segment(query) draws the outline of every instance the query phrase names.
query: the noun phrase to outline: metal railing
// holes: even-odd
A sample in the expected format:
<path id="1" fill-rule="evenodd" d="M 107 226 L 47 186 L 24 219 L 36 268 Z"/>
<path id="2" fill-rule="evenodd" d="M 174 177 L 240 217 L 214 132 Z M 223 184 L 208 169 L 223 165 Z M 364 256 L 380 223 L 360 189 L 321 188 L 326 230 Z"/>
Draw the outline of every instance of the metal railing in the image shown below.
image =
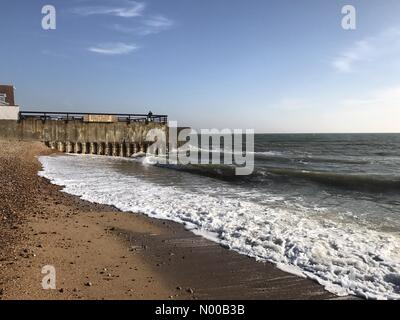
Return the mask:
<path id="1" fill-rule="evenodd" d="M 40 119 L 44 121 L 49 120 L 70 121 L 77 120 L 84 121 L 86 116 L 110 116 L 115 117 L 116 121 L 121 122 L 145 122 L 168 123 L 168 115 L 144 114 L 128 114 L 106 113 L 87 113 L 65 112 L 50 112 L 28 111 L 20 111 L 19 114 L 19 120 L 29 119 L 32 118 L 36 119 Z"/>

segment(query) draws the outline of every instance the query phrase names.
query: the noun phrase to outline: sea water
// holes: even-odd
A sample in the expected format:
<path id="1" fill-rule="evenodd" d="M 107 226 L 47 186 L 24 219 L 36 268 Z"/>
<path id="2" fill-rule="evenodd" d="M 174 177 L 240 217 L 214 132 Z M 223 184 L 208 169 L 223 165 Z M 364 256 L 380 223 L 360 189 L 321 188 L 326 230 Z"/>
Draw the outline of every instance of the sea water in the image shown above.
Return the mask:
<path id="1" fill-rule="evenodd" d="M 400 134 L 327 134 L 323 135 L 255 135 L 255 170 L 251 176 L 234 176 L 228 167 L 211 165 L 163 166 L 154 165 L 150 158 L 131 159 L 84 155 L 77 156 L 65 155 L 39 157 L 44 169 L 39 174 L 64 187 L 64 191 L 89 201 L 116 206 L 121 210 L 142 213 L 155 218 L 172 220 L 181 223 L 194 232 L 258 260 L 272 262 L 285 271 L 316 280 L 328 290 L 338 295 L 352 294 L 362 297 L 378 299 L 400 299 Z"/>

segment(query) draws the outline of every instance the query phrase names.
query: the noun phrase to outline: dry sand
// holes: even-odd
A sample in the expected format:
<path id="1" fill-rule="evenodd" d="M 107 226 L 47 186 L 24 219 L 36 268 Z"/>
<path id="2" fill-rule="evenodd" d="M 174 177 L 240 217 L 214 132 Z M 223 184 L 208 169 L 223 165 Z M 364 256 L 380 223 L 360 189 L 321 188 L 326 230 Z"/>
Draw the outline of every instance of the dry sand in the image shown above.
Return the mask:
<path id="1" fill-rule="evenodd" d="M 152 219 L 139 214 L 120 212 L 112 207 L 90 203 L 60 192 L 60 188 L 37 176 L 40 165 L 35 156 L 52 153 L 43 144 L 36 142 L 18 142 L 0 141 L 0 299 L 194 299 L 331 299 L 335 297 L 315 282 L 282 272 L 271 264 L 258 262 L 253 259 L 223 248 L 219 245 L 186 231 L 183 226 L 172 222 Z M 56 269 L 57 290 L 43 290 L 41 283 L 44 276 L 41 272 L 44 265 L 53 265 Z"/>

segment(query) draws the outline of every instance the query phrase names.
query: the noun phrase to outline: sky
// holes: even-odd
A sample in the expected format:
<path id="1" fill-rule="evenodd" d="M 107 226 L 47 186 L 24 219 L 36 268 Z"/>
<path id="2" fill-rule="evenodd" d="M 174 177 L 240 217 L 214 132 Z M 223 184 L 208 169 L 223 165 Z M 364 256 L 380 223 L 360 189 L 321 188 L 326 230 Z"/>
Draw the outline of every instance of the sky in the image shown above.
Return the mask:
<path id="1" fill-rule="evenodd" d="M 396 0 L 154 0 L 133 1 L 126 0 L 16 0 L 1 2 L 0 83 L 16 86 L 16 99 L 22 110 L 130 113 L 144 113 L 167 114 L 180 125 L 201 128 L 253 129 L 260 133 L 343 132 L 400 132 L 400 1 Z M 342 6 L 351 4 L 356 8 L 356 30 L 342 29 Z M 56 8 L 56 30 L 42 29 L 42 7 L 51 4 Z"/>

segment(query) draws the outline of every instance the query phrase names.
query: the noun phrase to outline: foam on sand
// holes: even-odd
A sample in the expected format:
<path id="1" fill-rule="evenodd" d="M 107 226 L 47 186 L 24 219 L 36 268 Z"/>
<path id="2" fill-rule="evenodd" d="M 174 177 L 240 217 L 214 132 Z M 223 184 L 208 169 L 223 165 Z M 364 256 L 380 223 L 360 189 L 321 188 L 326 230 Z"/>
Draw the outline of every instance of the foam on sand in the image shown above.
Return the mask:
<path id="1" fill-rule="evenodd" d="M 44 170 L 38 174 L 48 179 L 53 183 L 64 187 L 65 192 L 78 196 L 85 200 L 114 206 L 124 211 L 139 212 L 155 218 L 172 220 L 184 224 L 193 231 L 234 250 L 257 259 L 274 263 L 282 270 L 316 280 L 328 290 L 338 295 L 354 294 L 362 297 L 380 299 L 400 299 L 400 239 L 398 235 L 371 230 L 365 227 L 349 223 L 320 218 L 308 208 L 265 194 L 265 202 L 282 203 L 280 207 L 251 202 L 251 198 L 241 197 L 233 198 L 220 195 L 229 192 L 234 194 L 239 192 L 235 188 L 221 183 L 220 189 L 210 188 L 205 183 L 203 192 L 188 191 L 169 185 L 159 185 L 113 169 L 114 159 L 105 157 L 71 156 L 45 156 L 40 158 Z"/>

